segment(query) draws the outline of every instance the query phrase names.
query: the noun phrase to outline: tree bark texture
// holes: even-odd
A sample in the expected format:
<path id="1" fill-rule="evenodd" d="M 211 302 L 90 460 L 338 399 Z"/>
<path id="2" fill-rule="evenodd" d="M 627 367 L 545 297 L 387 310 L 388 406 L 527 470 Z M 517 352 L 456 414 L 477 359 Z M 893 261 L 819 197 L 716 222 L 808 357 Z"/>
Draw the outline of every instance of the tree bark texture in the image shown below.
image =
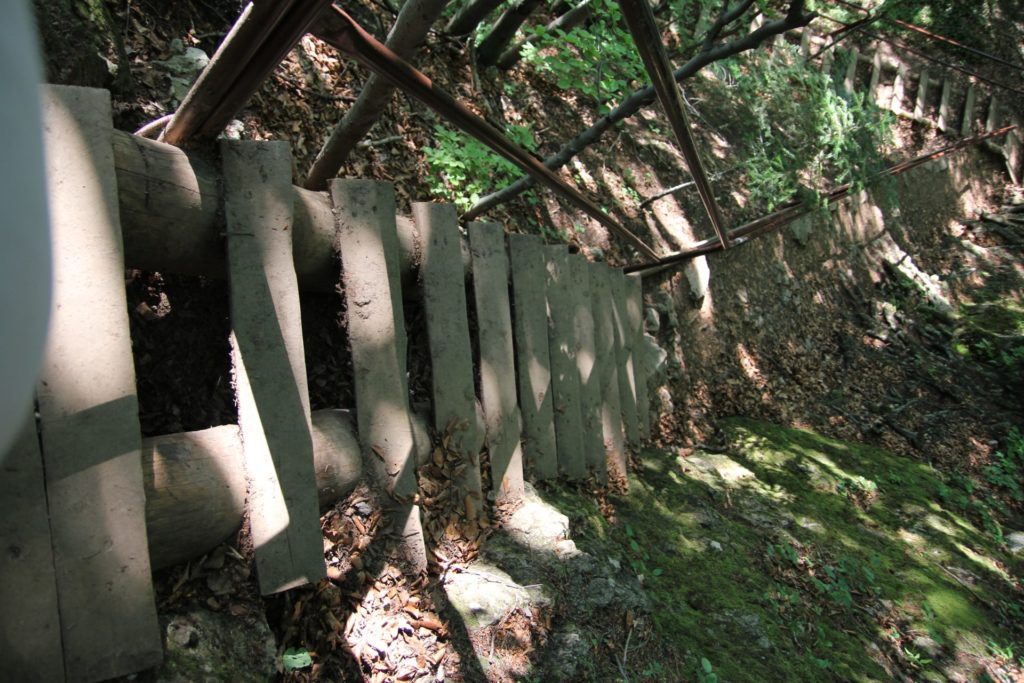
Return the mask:
<path id="1" fill-rule="evenodd" d="M 557 30 L 567 32 L 584 23 L 590 18 L 592 11 L 590 0 L 584 0 L 580 4 L 561 15 L 546 25 L 546 31 L 551 32 Z M 501 54 L 496 63 L 499 68 L 504 69 L 510 68 L 520 60 L 523 46 L 537 41 L 535 36 L 530 36 L 510 47 Z"/>
<path id="2" fill-rule="evenodd" d="M 503 13 L 495 23 L 490 32 L 477 48 L 476 52 L 478 64 L 489 66 L 495 64 L 507 45 L 512 39 L 519 28 L 536 8 L 542 0 L 519 0 Z"/>
<path id="3" fill-rule="evenodd" d="M 468 0 L 466 4 L 459 10 L 446 27 L 448 33 L 458 36 L 469 34 L 492 12 L 500 5 L 502 0 Z"/>

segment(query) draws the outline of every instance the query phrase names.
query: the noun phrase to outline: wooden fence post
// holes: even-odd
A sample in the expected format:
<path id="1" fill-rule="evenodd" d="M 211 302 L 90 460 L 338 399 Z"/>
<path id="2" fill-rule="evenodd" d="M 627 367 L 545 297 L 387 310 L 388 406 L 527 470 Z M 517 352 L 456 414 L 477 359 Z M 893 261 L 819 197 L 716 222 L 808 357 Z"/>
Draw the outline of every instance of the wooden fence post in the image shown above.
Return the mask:
<path id="1" fill-rule="evenodd" d="M 223 141 L 220 147 L 225 179 L 225 199 L 232 330 L 232 350 L 239 418 L 249 490 L 248 505 L 260 591 L 265 595 L 323 579 L 325 572 L 313 460 L 310 413 L 297 282 L 292 254 L 291 153 L 287 142 Z"/>
<path id="2" fill-rule="evenodd" d="M 516 361 L 517 376 L 520 390 L 519 398 L 524 427 L 523 447 L 527 470 L 538 480 L 557 477 L 557 457 L 547 319 L 547 304 L 545 291 L 546 273 L 543 243 L 539 237 L 530 235 L 509 234 L 509 241 L 513 296 Z"/>
<path id="3" fill-rule="evenodd" d="M 481 399 L 484 413 L 493 489 L 499 502 L 521 500 L 523 493 L 522 449 L 521 444 L 522 422 L 517 400 L 511 312 L 509 301 L 509 269 L 505 246 L 505 234 L 501 225 L 492 223 L 471 223 L 468 228 L 470 241 L 479 342 Z"/>
<path id="4" fill-rule="evenodd" d="M 53 306 L 38 394 L 42 440 L 66 676 L 72 681 L 94 681 L 128 674 L 157 665 L 162 659 L 162 646 L 153 593 L 146 530 L 140 450 L 141 439 L 124 281 L 123 249 L 111 139 L 112 128 L 109 92 L 84 88 L 48 86 L 43 89 L 43 120 L 54 273 Z"/>

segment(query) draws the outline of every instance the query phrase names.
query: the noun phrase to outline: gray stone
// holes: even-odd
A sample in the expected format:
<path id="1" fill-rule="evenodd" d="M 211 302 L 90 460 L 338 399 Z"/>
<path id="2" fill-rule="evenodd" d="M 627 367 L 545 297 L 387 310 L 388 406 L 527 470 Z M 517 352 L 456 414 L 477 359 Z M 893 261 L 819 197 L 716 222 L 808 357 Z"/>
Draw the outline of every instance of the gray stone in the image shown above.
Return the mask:
<path id="1" fill-rule="evenodd" d="M 546 675 L 545 680 L 556 681 L 564 681 L 579 680 L 581 676 L 580 663 L 588 661 L 591 656 L 590 645 L 571 624 L 565 630 L 557 632 L 552 636 L 549 648 L 549 653 L 545 659 L 544 667 Z"/>
<path id="2" fill-rule="evenodd" d="M 513 610 L 531 605 L 534 601 L 534 596 L 526 589 L 515 582 L 507 573 L 492 565 L 477 561 L 461 572 L 448 574 L 444 587 L 447 597 L 462 619 L 468 631 L 473 632 L 496 623 Z"/>
<path id="3" fill-rule="evenodd" d="M 174 683 L 218 681 L 263 682 L 271 679 L 276 673 L 276 645 L 274 637 L 261 610 L 252 609 L 241 616 L 198 609 L 183 614 L 167 616 L 161 619 L 165 635 L 165 662 L 155 673 L 154 680 L 158 683 Z"/>
<path id="4" fill-rule="evenodd" d="M 1016 555 L 1024 553 L 1024 532 L 1019 531 L 1015 531 L 1006 535 L 1006 541 L 1010 551 L 1012 554 Z"/>
<path id="5" fill-rule="evenodd" d="M 688 458 L 685 463 L 707 473 L 714 473 L 727 483 L 734 483 L 755 478 L 754 473 L 725 455 L 719 454 L 702 453 Z"/>
<path id="6" fill-rule="evenodd" d="M 583 599 L 589 608 L 598 610 L 612 606 L 619 610 L 631 610 L 646 611 L 649 605 L 649 601 L 639 581 L 631 575 L 603 576 L 592 579 L 586 586 Z"/>
<path id="7" fill-rule="evenodd" d="M 505 524 L 504 529 L 515 541 L 534 550 L 545 550 L 556 553 L 557 544 L 568 537 L 569 529 L 569 521 L 568 517 L 543 501 L 529 483 L 524 484 L 523 505 L 517 509 Z"/>
<path id="8" fill-rule="evenodd" d="M 713 550 L 719 552 L 723 552 L 723 547 L 721 543 L 712 539 L 709 543 L 709 547 Z"/>

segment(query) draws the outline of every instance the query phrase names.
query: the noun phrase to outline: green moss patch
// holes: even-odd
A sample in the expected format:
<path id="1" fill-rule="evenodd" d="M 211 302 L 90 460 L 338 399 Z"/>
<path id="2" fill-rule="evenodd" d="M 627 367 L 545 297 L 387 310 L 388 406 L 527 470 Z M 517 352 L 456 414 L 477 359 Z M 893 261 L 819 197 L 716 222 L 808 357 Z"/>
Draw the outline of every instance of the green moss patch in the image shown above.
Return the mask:
<path id="1" fill-rule="evenodd" d="M 997 537 L 973 521 L 978 517 L 952 503 L 946 478 L 925 464 L 873 448 L 827 439 L 816 434 L 735 418 L 723 424 L 729 444 L 724 453 L 695 452 L 684 457 L 661 451 L 645 451 L 627 496 L 613 500 L 616 518 L 608 523 L 586 497 L 560 489 L 548 492 L 549 499 L 573 517 L 576 545 L 595 556 L 608 555 L 640 575 L 653 605 L 647 639 L 635 644 L 626 666 L 631 680 L 710 680 L 729 681 L 888 680 L 901 675 L 917 680 L 947 680 L 960 676 L 977 681 L 985 666 L 1006 665 L 1007 646 L 1018 656 L 1023 652 L 1021 566 Z"/>

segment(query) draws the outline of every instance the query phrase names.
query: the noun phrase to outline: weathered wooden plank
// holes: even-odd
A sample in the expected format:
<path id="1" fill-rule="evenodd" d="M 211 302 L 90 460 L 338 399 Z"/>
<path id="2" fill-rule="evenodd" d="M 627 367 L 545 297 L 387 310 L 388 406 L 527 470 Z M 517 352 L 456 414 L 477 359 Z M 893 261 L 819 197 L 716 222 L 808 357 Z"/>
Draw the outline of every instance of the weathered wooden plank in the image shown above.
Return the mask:
<path id="1" fill-rule="evenodd" d="M 799 49 L 799 53 L 802 59 L 806 61 L 810 54 L 810 50 L 812 43 L 812 32 L 805 26 L 801 31 L 801 36 Z"/>
<path id="2" fill-rule="evenodd" d="M 923 70 L 920 74 L 913 115 L 914 119 L 923 119 L 925 115 L 927 104 L 927 97 L 930 77 L 928 71 Z"/>
<path id="3" fill-rule="evenodd" d="M 894 81 L 890 109 L 898 114 L 904 112 L 903 102 L 905 95 L 905 87 L 909 73 L 907 65 L 901 62 L 898 66 L 897 73 Z"/>
<path id="4" fill-rule="evenodd" d="M 523 422 L 523 446 L 526 468 L 537 481 L 557 476 L 557 456 L 551 385 L 551 371 L 548 339 L 547 306 L 545 286 L 547 276 L 542 241 L 536 236 L 509 234 L 509 242 L 513 295 L 516 362 L 520 404 Z"/>
<path id="5" fill-rule="evenodd" d="M 46 683 L 65 680 L 55 575 L 42 460 L 33 412 L 28 410 L 28 417 L 5 457 L 0 460 L 0 604 L 4 607 L 0 613 L 0 680 Z"/>
<path id="6" fill-rule="evenodd" d="M 944 133 L 949 132 L 952 121 L 952 114 L 950 109 L 951 87 L 951 81 L 948 77 L 943 79 L 938 116 L 938 129 Z"/>
<path id="7" fill-rule="evenodd" d="M 601 387 L 601 431 L 606 462 L 605 475 L 609 475 L 623 482 L 627 473 L 627 464 L 624 443 L 622 416 L 619 395 L 618 365 L 615 347 L 615 325 L 610 285 L 611 269 L 603 263 L 593 263 L 590 267 L 590 290 L 595 332 L 595 349 L 597 364 L 598 381 Z"/>
<path id="8" fill-rule="evenodd" d="M 391 513 L 397 525 L 402 527 L 406 557 L 415 567 L 426 568 L 426 553 L 419 507 L 406 503 L 416 492 L 416 440 L 407 387 L 405 350 L 406 336 L 401 291 L 393 188 L 391 184 L 372 180 L 346 179 L 332 181 L 331 190 L 337 227 L 336 246 L 342 265 L 342 287 L 347 305 L 347 327 L 352 353 L 358 434 L 364 460 L 386 492 L 399 503 Z"/>
<path id="9" fill-rule="evenodd" d="M 162 647 L 150 577 L 140 456 L 141 441 L 124 283 L 123 247 L 117 210 L 117 193 L 110 140 L 112 130 L 109 94 L 105 91 L 73 87 L 48 86 L 43 88 L 43 114 L 53 259 L 53 307 L 38 396 L 65 669 L 68 680 L 95 681 L 139 671 L 161 662 Z"/>
<path id="10" fill-rule="evenodd" d="M 634 366 L 634 377 L 636 393 L 636 404 L 638 431 L 641 438 L 646 439 L 650 434 L 650 405 L 647 382 L 649 370 L 640 351 L 643 340 L 643 297 L 642 280 L 639 274 L 631 274 L 626 277 L 626 291 L 629 328 L 628 333 L 632 340 L 632 355 Z"/>
<path id="11" fill-rule="evenodd" d="M 259 586 L 263 594 L 274 593 L 323 578 L 325 572 L 314 469 L 309 400 L 305 366 L 298 289 L 292 253 L 291 153 L 287 142 L 223 141 L 220 146 L 224 175 L 233 359 L 239 418 L 248 483 L 248 506 Z"/>
<path id="12" fill-rule="evenodd" d="M 570 289 L 570 277 L 567 248 L 563 245 L 550 245 L 545 247 L 547 275 L 548 326 L 554 417 L 559 470 L 571 479 L 581 480 L 586 477 L 586 462 L 580 401 L 579 370 L 576 364 L 576 348 L 573 299 Z"/>
<path id="13" fill-rule="evenodd" d="M 632 354 L 632 339 L 629 333 L 630 329 L 626 290 L 626 275 L 620 270 L 614 269 L 609 280 L 613 306 L 613 320 L 615 331 L 615 349 L 618 362 L 619 395 L 623 422 L 627 439 L 632 444 L 638 443 L 640 439 L 637 411 L 635 375 Z"/>
<path id="14" fill-rule="evenodd" d="M 821 59 L 821 70 L 823 74 L 827 76 L 831 75 L 831 72 L 834 65 L 834 55 L 832 49 L 823 52 Z"/>
<path id="15" fill-rule="evenodd" d="M 505 245 L 505 234 L 501 225 L 492 223 L 471 223 L 468 228 L 471 248 L 475 300 L 479 338 L 481 398 L 486 426 L 486 439 L 489 452 L 492 486 L 499 502 L 521 500 L 523 492 L 522 448 L 520 438 L 522 426 L 516 389 L 513 337 L 509 296 L 509 268 Z"/>
<path id="16" fill-rule="evenodd" d="M 998 128 L 1001 119 L 1000 104 L 995 94 L 993 94 L 990 99 L 985 128 L 986 132 L 992 132 Z"/>
<path id="17" fill-rule="evenodd" d="M 573 319 L 576 348 L 576 364 L 579 372 L 581 421 L 587 468 L 597 474 L 599 480 L 605 480 L 607 475 L 601 416 L 601 387 L 599 374 L 596 368 L 596 350 L 593 309 L 591 305 L 589 261 L 579 253 L 568 257 L 570 281 L 570 293 L 573 298 L 572 304 L 575 312 Z"/>
<path id="18" fill-rule="evenodd" d="M 859 62 L 859 51 L 856 47 L 846 51 L 848 62 L 843 82 L 843 89 L 848 93 L 853 93 L 856 82 L 856 72 Z"/>
<path id="19" fill-rule="evenodd" d="M 451 445 L 465 459 L 467 466 L 461 486 L 468 495 L 481 496 L 481 477 L 479 453 L 483 443 L 483 431 L 477 424 L 475 391 L 465 289 L 465 281 L 457 217 L 454 206 L 434 203 L 413 203 L 413 221 L 419 233 L 422 253 L 421 273 L 432 369 L 432 386 L 435 428 L 440 433 L 452 432 Z"/>
<path id="20" fill-rule="evenodd" d="M 965 98 L 965 101 L 960 131 L 961 137 L 968 137 L 971 133 L 973 129 L 977 95 L 976 87 L 973 83 L 969 85 Z"/>
<path id="21" fill-rule="evenodd" d="M 872 102 L 879 103 L 878 88 L 881 76 L 882 70 L 881 53 L 876 50 L 872 60 L 872 67 L 868 90 L 868 99 Z"/>

